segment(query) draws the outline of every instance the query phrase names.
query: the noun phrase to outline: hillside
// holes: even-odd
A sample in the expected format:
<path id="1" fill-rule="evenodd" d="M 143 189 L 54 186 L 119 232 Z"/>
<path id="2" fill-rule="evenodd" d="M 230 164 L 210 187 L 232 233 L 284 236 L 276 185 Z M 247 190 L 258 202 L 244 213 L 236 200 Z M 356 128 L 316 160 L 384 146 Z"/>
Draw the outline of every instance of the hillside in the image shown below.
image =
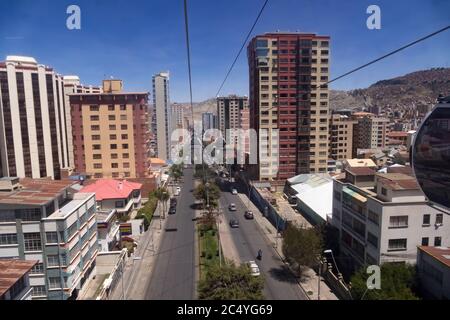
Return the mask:
<path id="1" fill-rule="evenodd" d="M 400 77 L 379 81 L 365 89 L 358 89 L 347 91 L 330 90 L 330 105 L 332 109 L 338 109 L 349 108 L 349 109 L 366 107 L 372 105 L 377 105 L 383 107 L 387 106 L 405 108 L 410 108 L 416 105 L 433 103 L 440 93 L 446 94 L 450 94 L 450 68 L 433 68 L 433 69 L 414 72 Z"/>

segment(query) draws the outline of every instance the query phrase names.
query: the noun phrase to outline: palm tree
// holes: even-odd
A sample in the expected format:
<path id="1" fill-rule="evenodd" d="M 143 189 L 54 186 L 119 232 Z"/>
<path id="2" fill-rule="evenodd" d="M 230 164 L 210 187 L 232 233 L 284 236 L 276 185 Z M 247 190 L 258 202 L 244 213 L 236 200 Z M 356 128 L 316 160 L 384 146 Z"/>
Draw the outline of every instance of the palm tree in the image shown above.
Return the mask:
<path id="1" fill-rule="evenodd" d="M 155 190 L 155 195 L 158 200 L 159 203 L 160 201 L 163 205 L 163 211 L 162 216 L 163 220 L 165 218 L 166 206 L 167 201 L 171 198 L 167 189 L 163 187 L 160 187 Z"/>

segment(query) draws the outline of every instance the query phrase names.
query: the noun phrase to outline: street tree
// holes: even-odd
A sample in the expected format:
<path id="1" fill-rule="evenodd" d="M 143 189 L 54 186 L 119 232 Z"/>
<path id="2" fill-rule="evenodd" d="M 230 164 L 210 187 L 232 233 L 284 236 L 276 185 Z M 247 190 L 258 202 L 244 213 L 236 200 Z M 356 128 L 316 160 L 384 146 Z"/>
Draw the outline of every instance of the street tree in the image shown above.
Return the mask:
<path id="1" fill-rule="evenodd" d="M 199 299 L 210 300 L 260 300 L 264 299 L 263 290 L 264 286 L 264 282 L 261 276 L 256 277 L 251 275 L 249 267 L 245 265 L 239 266 L 235 266 L 233 263 L 229 262 L 220 266 L 217 264 L 210 267 L 204 279 L 199 282 Z"/>
<path id="2" fill-rule="evenodd" d="M 209 203 L 209 208 L 217 208 L 218 206 L 218 201 L 220 197 L 220 189 L 216 184 L 212 182 L 207 182 L 209 183 L 201 183 L 195 188 L 194 192 L 194 196 L 197 200 L 201 200 L 206 208 Z"/>
<path id="3" fill-rule="evenodd" d="M 163 212 L 162 214 L 162 218 L 165 218 L 166 206 L 167 201 L 170 199 L 170 195 L 168 191 L 165 187 L 160 187 L 155 190 L 155 195 L 159 202 L 160 203 L 162 204 L 163 208 L 162 207 Z"/>
<path id="4" fill-rule="evenodd" d="M 322 251 L 322 244 L 323 242 L 321 234 L 319 230 L 315 228 L 310 228 L 306 229 L 297 227 L 290 223 L 288 223 L 287 227 L 283 233 L 283 241 L 282 252 L 290 264 L 295 268 L 299 275 L 301 275 L 303 267 L 312 267 L 318 264 L 318 257 L 319 257 Z"/>
<path id="5" fill-rule="evenodd" d="M 358 300 L 362 299 L 367 300 L 418 300 L 417 289 L 418 288 L 417 283 L 416 270 L 414 266 L 407 264 L 383 263 L 380 268 L 381 280 L 380 278 L 381 289 L 368 289 L 367 284 L 367 280 L 371 274 L 367 273 L 366 268 L 363 268 L 358 271 L 352 276 L 350 281 L 351 285 L 351 291 L 353 298 Z"/>

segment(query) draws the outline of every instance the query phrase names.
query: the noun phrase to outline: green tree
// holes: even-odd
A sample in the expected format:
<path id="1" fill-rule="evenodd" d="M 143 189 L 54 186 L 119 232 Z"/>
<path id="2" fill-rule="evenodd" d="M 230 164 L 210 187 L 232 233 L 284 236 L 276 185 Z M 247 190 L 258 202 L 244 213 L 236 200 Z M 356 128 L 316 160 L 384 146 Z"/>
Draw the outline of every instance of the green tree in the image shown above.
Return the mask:
<path id="1" fill-rule="evenodd" d="M 160 187 L 155 190 L 155 196 L 159 202 L 160 204 L 161 202 L 163 206 L 162 211 L 163 209 L 162 217 L 165 218 L 166 206 L 167 201 L 170 199 L 170 195 L 167 189 L 163 187 Z"/>
<path id="2" fill-rule="evenodd" d="M 351 278 L 351 291 L 353 298 L 359 300 L 362 298 L 365 300 L 419 300 L 418 296 L 416 295 L 417 287 L 417 283 L 416 270 L 414 266 L 407 264 L 385 263 L 381 265 L 381 289 L 377 289 L 367 290 L 367 280 L 370 275 L 366 273 L 366 268 L 363 268 L 356 272 Z"/>
<path id="3" fill-rule="evenodd" d="M 250 269 L 245 265 L 237 267 L 231 263 L 226 263 L 221 267 L 217 264 L 210 267 L 204 280 L 200 281 L 199 286 L 199 298 L 206 300 L 259 300 L 264 299 L 263 293 L 264 283 L 263 278 L 260 276 L 256 277 L 251 275 Z"/>
<path id="4" fill-rule="evenodd" d="M 204 183 L 208 181 L 211 181 L 216 175 L 215 173 L 207 164 L 203 163 L 204 164 L 199 164 L 195 165 L 195 169 L 194 176 L 196 179 L 201 179 Z"/>
<path id="5" fill-rule="evenodd" d="M 182 164 L 179 165 L 175 164 L 174 164 L 170 167 L 169 171 L 169 175 L 176 183 L 183 175 L 183 173 Z"/>
<path id="6" fill-rule="evenodd" d="M 318 257 L 319 257 L 322 251 L 322 244 L 323 242 L 320 230 L 313 228 L 305 229 L 297 227 L 290 223 L 289 222 L 286 229 L 283 233 L 283 242 L 282 251 L 290 264 L 295 268 L 299 275 L 301 275 L 303 266 L 312 267 L 318 264 Z"/>
<path id="7" fill-rule="evenodd" d="M 203 202 L 205 206 L 209 203 L 211 209 L 212 208 L 217 208 L 218 206 L 218 201 L 220 197 L 220 190 L 218 186 L 214 183 L 212 182 L 208 182 L 207 184 L 203 183 L 199 184 L 194 191 L 194 197 L 198 200 L 204 201 Z"/>

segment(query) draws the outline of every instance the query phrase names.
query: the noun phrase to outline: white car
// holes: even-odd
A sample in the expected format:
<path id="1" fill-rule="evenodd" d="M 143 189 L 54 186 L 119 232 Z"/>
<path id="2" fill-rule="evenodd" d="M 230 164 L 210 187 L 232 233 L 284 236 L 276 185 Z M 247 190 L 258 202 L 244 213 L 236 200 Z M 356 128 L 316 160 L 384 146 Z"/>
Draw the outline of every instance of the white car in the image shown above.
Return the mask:
<path id="1" fill-rule="evenodd" d="M 229 208 L 228 206 L 229 211 L 236 211 L 236 205 L 233 203 L 229 204 Z"/>
<path id="2" fill-rule="evenodd" d="M 181 189 L 179 186 L 175 188 L 174 195 L 177 196 L 180 194 L 181 190 Z"/>
<path id="3" fill-rule="evenodd" d="M 247 264 L 251 271 L 251 275 L 254 276 L 258 276 L 260 275 L 260 271 L 258 266 L 255 261 L 248 261 Z"/>
<path id="4" fill-rule="evenodd" d="M 238 194 L 237 190 L 234 188 L 231 189 L 231 194 L 236 195 Z"/>

